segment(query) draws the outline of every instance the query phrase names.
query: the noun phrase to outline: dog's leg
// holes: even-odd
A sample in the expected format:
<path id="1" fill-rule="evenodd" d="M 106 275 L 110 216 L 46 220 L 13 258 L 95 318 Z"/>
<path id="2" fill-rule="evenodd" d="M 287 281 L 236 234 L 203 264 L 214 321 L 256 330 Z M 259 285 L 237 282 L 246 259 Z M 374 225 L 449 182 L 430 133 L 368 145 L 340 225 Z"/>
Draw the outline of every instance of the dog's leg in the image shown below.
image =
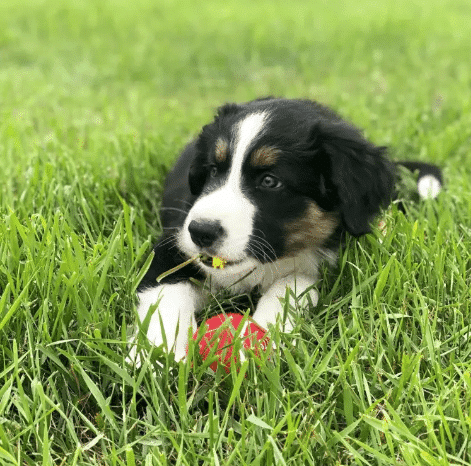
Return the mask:
<path id="1" fill-rule="evenodd" d="M 159 346 L 165 343 L 169 352 L 174 352 L 177 361 L 185 358 L 188 339 L 188 333 L 191 327 L 196 330 L 195 312 L 203 307 L 206 297 L 205 292 L 189 282 L 182 282 L 173 284 L 167 284 L 145 289 L 138 293 L 139 303 L 137 311 L 140 321 L 144 322 L 153 306 L 155 310 L 150 318 L 146 336 L 153 345 Z M 136 355 L 137 351 L 135 345 L 131 350 L 128 360 L 139 364 L 139 359 Z M 165 332 L 165 339 L 161 331 Z"/>
<path id="2" fill-rule="evenodd" d="M 309 295 L 312 303 L 315 307 L 318 301 L 318 294 L 316 290 L 312 289 L 306 292 L 305 291 L 313 285 L 313 278 L 301 275 L 290 275 L 277 281 L 263 294 L 258 303 L 253 317 L 254 321 L 265 328 L 276 323 L 277 318 L 281 318 L 282 327 L 283 331 L 288 332 L 292 331 L 293 327 L 293 323 L 288 315 L 283 323 L 282 320 L 283 306 L 280 300 L 285 298 L 287 289 L 290 289 L 295 295 L 290 292 L 290 307 L 296 308 L 296 304 L 302 307 L 309 303 L 306 295 Z M 301 294 L 302 296 L 298 299 Z"/>

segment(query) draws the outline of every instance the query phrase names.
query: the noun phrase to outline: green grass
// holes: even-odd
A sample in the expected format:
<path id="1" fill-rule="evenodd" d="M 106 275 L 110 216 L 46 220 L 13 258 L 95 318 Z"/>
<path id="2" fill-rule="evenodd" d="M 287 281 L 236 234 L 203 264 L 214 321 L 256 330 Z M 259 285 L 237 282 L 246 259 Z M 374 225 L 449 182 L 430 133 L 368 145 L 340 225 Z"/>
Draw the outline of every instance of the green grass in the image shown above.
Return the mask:
<path id="1" fill-rule="evenodd" d="M 223 465 L 471 465 L 471 160 L 469 155 L 471 139 L 471 6 L 467 1 L 433 0 L 334 1 L 329 2 L 228 0 L 224 2 L 118 0 L 79 2 L 4 0 L 0 3 L 0 160 L 2 173 L 0 208 L 0 465 Z M 161 230 L 157 217 L 164 173 L 186 142 L 210 119 L 214 108 L 226 101 L 242 101 L 268 94 L 316 99 L 332 106 L 363 129 L 375 143 L 390 145 L 392 157 L 428 160 L 443 165 L 448 188 L 437 201 L 409 205 L 407 217 L 393 209 L 385 213 L 389 231 L 383 239 L 378 231 L 358 241 L 349 240 L 334 271 L 325 270 L 318 307 L 301 312 L 294 335 L 274 334 L 277 347 L 269 361 L 246 360 L 238 372 L 213 374 L 189 351 L 194 364 L 176 363 L 156 349 L 155 360 L 133 370 L 125 365 L 126 337 L 135 322 L 134 293 L 145 260 Z"/>

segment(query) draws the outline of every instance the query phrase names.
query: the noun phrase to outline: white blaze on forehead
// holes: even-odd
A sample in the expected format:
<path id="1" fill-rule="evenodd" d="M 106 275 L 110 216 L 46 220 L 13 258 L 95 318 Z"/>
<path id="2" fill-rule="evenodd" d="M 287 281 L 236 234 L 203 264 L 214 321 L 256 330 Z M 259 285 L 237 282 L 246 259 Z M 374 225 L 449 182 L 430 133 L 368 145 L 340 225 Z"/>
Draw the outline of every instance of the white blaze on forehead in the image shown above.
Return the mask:
<path id="1" fill-rule="evenodd" d="M 240 187 L 240 182 L 243 162 L 248 149 L 253 141 L 262 130 L 267 118 L 267 114 L 266 112 L 250 114 L 238 123 L 236 131 L 237 131 L 235 144 L 235 148 L 233 152 L 232 162 L 228 182 L 230 185 Z"/>

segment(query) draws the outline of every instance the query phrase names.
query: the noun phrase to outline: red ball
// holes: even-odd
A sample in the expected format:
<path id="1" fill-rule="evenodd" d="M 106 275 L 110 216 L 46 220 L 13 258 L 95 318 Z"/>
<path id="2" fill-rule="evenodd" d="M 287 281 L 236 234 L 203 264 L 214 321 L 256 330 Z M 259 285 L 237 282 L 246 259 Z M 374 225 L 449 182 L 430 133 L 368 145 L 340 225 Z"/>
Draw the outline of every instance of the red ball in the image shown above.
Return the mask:
<path id="1" fill-rule="evenodd" d="M 242 344 L 243 349 L 252 349 L 256 355 L 260 355 L 260 350 L 266 351 L 269 339 L 266 336 L 266 330 L 261 327 L 253 321 L 249 319 L 244 319 L 244 316 L 234 313 L 228 314 L 220 314 L 209 319 L 203 324 L 206 330 L 203 336 L 199 342 L 199 351 L 204 361 L 213 350 L 213 354 L 219 358 L 210 364 L 211 370 L 216 371 L 218 364 L 222 364 L 226 372 L 229 373 L 231 364 L 238 361 L 238 355 L 233 354 L 233 341 L 238 329 L 243 330 L 239 328 L 243 320 L 246 327 L 245 331 L 239 337 L 243 339 Z M 193 335 L 193 339 L 197 340 L 199 331 Z M 217 344 L 217 348 L 213 349 Z"/>

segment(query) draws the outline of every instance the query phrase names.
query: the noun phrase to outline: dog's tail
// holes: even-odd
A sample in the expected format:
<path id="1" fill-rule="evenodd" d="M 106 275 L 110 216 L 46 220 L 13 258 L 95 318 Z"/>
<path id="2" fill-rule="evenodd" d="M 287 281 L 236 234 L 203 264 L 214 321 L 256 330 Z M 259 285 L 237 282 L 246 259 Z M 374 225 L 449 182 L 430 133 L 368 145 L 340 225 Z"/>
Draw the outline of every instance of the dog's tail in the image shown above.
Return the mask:
<path id="1" fill-rule="evenodd" d="M 435 199 L 442 190 L 443 180 L 442 171 L 438 166 L 422 162 L 410 161 L 400 161 L 395 164 L 401 166 L 412 172 L 418 172 L 417 189 L 419 196 L 423 199 Z"/>

